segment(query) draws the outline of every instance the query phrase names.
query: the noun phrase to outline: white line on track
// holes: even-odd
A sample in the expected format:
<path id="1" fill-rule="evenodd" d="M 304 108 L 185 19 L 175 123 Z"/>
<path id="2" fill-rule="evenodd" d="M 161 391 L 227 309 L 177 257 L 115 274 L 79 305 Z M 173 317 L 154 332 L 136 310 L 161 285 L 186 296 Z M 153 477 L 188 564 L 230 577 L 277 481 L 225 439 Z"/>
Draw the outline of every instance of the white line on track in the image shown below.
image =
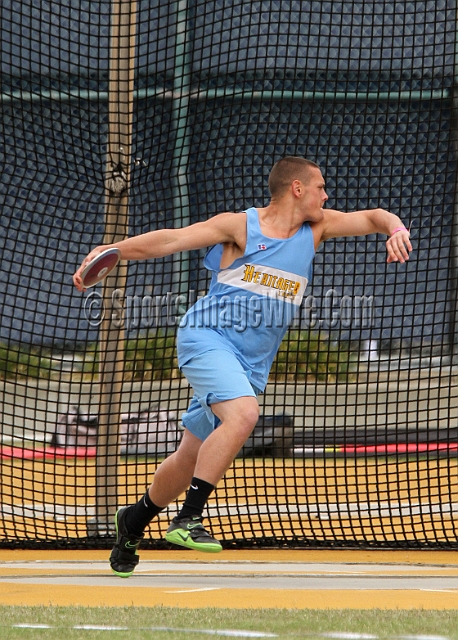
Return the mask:
<path id="1" fill-rule="evenodd" d="M 250 638 L 278 638 L 277 634 L 265 632 L 238 630 L 220 629 L 191 629 L 167 627 L 147 627 L 135 628 L 104 625 L 74 625 L 68 629 L 94 631 L 130 631 L 175 632 L 189 634 L 212 635 L 229 637 Z M 338 632 L 329 632 L 327 633 L 305 633 L 303 637 L 317 637 L 334 640 L 380 640 L 380 636 L 364 633 Z M 433 635 L 400 635 L 391 637 L 391 640 L 450 640 L 447 636 Z M 63 627 L 55 627 L 47 624 L 19 623 L 10 626 L 10 628 L 37 629 L 63 629 Z M 385 638 L 382 640 L 390 640 L 390 638 Z"/>
<path id="2" fill-rule="evenodd" d="M 220 590 L 220 588 L 218 587 L 208 587 L 206 588 L 186 589 L 180 590 L 164 591 L 164 593 L 174 594 L 175 593 L 191 593 L 198 592 L 213 591 Z"/>
<path id="3" fill-rule="evenodd" d="M 52 626 L 45 624 L 30 624 L 26 623 L 20 624 L 21 623 L 12 625 L 12 628 L 22 628 L 43 629 L 49 629 L 53 628 Z"/>
<path id="4" fill-rule="evenodd" d="M 219 516 L 264 515 L 280 517 L 284 515 L 307 516 L 318 516 L 323 520 L 331 519 L 337 517 L 399 517 L 421 515 L 458 516 L 458 502 L 441 502 L 435 503 L 423 501 L 402 502 L 398 501 L 384 501 L 386 502 L 326 503 L 289 504 L 284 505 L 266 504 L 241 504 L 234 506 L 229 504 L 209 505 L 207 511 L 208 517 Z M 56 521 L 63 521 L 77 517 L 88 517 L 95 514 L 95 505 L 90 504 L 82 505 L 63 505 L 48 503 L 12 504 L 0 504 L 0 513 L 4 519 L 10 519 L 15 517 L 34 518 L 39 517 Z M 169 512 L 165 512 L 159 517 L 167 520 L 170 516 Z"/>
<path id="5" fill-rule="evenodd" d="M 103 631 L 107 630 L 114 631 L 130 631 L 129 627 L 108 626 L 102 625 L 76 625 L 71 628 L 77 630 L 99 630 Z"/>
<path id="6" fill-rule="evenodd" d="M 210 635 L 245 638 L 278 638 L 277 634 L 264 632 L 237 630 L 190 629 L 163 627 L 149 627 L 135 628 L 101 625 L 76 625 L 69 628 L 75 630 L 100 631 L 126 631 L 143 630 L 155 632 L 163 631 L 164 632 L 177 632 L 189 634 Z M 21 624 L 13 624 L 11 628 L 36 629 L 51 629 L 62 628 L 44 624 L 38 624 L 25 623 Z"/>
<path id="7" fill-rule="evenodd" d="M 345 632 L 332 632 L 328 633 L 319 634 L 323 637 L 338 640 L 377 640 L 378 636 L 370 634 L 351 633 Z"/>

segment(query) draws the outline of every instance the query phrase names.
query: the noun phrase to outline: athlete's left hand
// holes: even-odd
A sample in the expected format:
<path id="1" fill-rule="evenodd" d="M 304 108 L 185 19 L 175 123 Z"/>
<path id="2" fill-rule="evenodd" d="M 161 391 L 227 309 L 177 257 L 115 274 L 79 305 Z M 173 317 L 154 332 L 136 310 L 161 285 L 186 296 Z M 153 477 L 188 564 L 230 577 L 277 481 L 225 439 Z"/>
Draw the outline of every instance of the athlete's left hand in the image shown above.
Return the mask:
<path id="1" fill-rule="evenodd" d="M 389 237 L 386 243 L 387 251 L 388 252 L 387 263 L 396 262 L 403 263 L 409 259 L 409 254 L 412 250 L 412 246 L 410 240 L 410 233 L 406 228 L 398 231 Z"/>

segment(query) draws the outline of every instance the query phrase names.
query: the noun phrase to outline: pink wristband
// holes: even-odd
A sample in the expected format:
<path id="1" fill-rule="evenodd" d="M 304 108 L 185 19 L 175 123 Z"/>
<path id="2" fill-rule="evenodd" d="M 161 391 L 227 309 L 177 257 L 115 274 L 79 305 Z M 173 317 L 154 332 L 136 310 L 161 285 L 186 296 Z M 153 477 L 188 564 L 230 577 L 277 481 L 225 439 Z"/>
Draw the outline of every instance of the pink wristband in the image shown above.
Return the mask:
<path id="1" fill-rule="evenodd" d="M 392 237 L 395 233 L 396 233 L 402 230 L 408 231 L 410 233 L 406 227 L 396 227 L 391 234 Z"/>

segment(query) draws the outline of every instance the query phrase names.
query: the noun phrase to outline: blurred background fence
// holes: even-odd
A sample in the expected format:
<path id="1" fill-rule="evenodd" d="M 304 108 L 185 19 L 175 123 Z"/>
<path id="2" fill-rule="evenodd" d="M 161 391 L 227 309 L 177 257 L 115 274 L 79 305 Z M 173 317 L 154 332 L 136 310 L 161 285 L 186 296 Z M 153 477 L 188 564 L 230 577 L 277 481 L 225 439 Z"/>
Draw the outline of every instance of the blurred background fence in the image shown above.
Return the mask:
<path id="1" fill-rule="evenodd" d="M 383 237 L 327 241 L 316 254 L 314 274 L 298 319 L 283 344 L 262 403 L 264 444 L 245 451 L 215 495 L 213 527 L 227 544 L 362 545 L 456 545 L 458 396 L 456 375 L 458 255 L 456 213 L 456 3 L 452 1 L 293 0 L 83 1 L 3 1 L 1 6 L 0 169 L 1 235 L 0 348 L 2 456 L 1 523 L 5 544 L 110 544 L 112 511 L 144 489 L 165 449 L 158 446 L 161 420 L 146 409 L 161 407 L 173 423 L 191 395 L 177 368 L 173 350 L 177 320 L 208 285 L 201 252 L 126 265 L 107 284 L 81 296 L 72 286 L 71 274 L 93 246 L 123 235 L 195 222 L 221 211 L 238 211 L 268 202 L 267 177 L 274 162 L 284 155 L 303 155 L 321 164 L 332 208 L 347 210 L 380 207 L 396 212 L 411 229 L 414 251 L 407 265 L 387 265 Z M 145 423 L 157 439 L 148 450 L 120 450 L 120 412 L 128 425 Z M 72 449 L 55 436 L 64 419 L 83 435 L 91 420 L 98 434 L 96 452 L 82 435 Z M 285 477 L 284 495 L 270 496 L 271 477 Z M 274 415 L 279 416 L 276 447 L 266 438 Z M 159 544 L 161 523 L 151 532 L 150 545 Z M 32 500 L 27 488 L 41 486 Z"/>

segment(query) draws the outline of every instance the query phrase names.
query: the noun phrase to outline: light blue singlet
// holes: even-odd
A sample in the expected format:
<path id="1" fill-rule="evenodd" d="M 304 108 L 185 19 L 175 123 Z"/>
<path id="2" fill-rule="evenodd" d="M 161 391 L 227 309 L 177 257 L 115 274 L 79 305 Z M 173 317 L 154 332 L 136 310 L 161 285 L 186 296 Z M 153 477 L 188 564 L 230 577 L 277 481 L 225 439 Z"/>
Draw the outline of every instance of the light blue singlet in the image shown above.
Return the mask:
<path id="1" fill-rule="evenodd" d="M 308 282 L 311 278 L 314 253 L 313 235 L 309 224 L 305 223 L 295 235 L 286 239 L 269 238 L 261 233 L 257 208 L 251 208 L 246 211 L 247 219 L 247 241 L 244 255 L 236 260 L 227 268 L 221 269 L 220 264 L 223 251 L 222 245 L 213 246 L 207 254 L 203 265 L 213 273 L 208 294 L 191 307 L 181 321 L 178 333 L 178 359 L 180 368 L 196 356 L 215 349 L 227 350 L 234 354 L 250 376 L 250 382 L 261 391 L 265 388 L 272 363 L 287 329 L 299 308 Z"/>

